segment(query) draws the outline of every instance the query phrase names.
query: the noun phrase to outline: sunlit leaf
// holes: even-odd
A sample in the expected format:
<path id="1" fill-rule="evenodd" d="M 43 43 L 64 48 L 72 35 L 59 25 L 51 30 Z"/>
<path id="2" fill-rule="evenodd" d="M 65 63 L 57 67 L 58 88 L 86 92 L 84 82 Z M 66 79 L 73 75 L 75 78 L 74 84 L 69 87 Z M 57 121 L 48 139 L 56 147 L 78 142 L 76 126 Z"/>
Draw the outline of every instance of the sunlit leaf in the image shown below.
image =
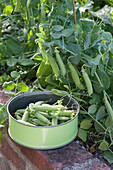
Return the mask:
<path id="1" fill-rule="evenodd" d="M 3 12 L 6 16 L 11 14 L 13 11 L 13 7 L 11 5 L 7 5 L 3 10 Z"/>
<path id="2" fill-rule="evenodd" d="M 18 90 L 22 92 L 27 92 L 29 88 L 25 83 L 18 83 L 17 86 Z"/>
<path id="3" fill-rule="evenodd" d="M 5 90 L 10 91 L 14 89 L 15 87 L 15 83 L 12 81 L 8 81 L 10 82 L 4 82 L 3 86 L 2 86 Z"/>

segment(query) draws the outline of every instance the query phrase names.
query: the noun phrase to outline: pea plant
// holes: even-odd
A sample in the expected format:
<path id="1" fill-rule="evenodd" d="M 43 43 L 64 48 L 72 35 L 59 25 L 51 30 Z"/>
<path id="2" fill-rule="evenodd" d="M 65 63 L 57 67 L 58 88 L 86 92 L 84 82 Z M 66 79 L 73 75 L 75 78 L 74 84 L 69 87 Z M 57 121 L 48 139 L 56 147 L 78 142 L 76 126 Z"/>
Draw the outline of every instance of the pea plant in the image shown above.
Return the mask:
<path id="1" fill-rule="evenodd" d="M 65 91 L 79 102 L 81 107 L 79 119 L 79 131 L 78 136 L 84 143 L 90 138 L 95 138 L 95 143 L 97 143 L 98 148 L 103 151 L 103 156 L 109 163 L 113 162 L 112 155 L 113 157 L 112 147 L 113 141 L 112 120 L 113 110 L 112 106 L 113 98 L 111 91 L 113 91 L 112 84 L 113 80 L 112 63 L 112 57 L 113 53 L 112 48 L 112 34 L 109 32 L 102 29 L 102 21 L 99 20 L 95 21 L 92 14 L 90 17 L 84 18 L 82 10 L 86 11 L 87 7 L 76 7 L 77 23 L 75 26 L 73 18 L 72 6 L 68 7 L 69 11 L 67 13 L 65 12 L 59 16 L 57 12 L 59 8 L 58 4 L 56 4 L 51 14 L 51 17 L 47 17 L 47 21 L 42 22 L 39 26 L 39 33 L 37 33 L 37 39 L 34 41 L 38 44 L 39 50 L 39 54 L 33 56 L 34 60 L 39 60 L 40 62 L 37 72 L 36 76 L 42 87 L 46 87 L 47 90 L 51 90 L 54 88 L 61 92 Z M 64 11 L 66 11 L 65 4 L 64 2 Z M 91 14 L 91 8 L 87 10 L 89 10 Z"/>
<path id="2" fill-rule="evenodd" d="M 0 30 L 0 58 L 1 62 L 0 64 L 1 68 L 0 73 L 0 84 L 6 92 L 11 93 L 12 97 L 21 92 L 43 90 L 50 90 L 54 93 L 62 96 L 69 95 L 76 99 L 80 103 L 79 126 L 78 139 L 86 146 L 89 140 L 92 140 L 92 144 L 96 145 L 103 152 L 103 156 L 109 163 L 113 163 L 113 124 L 113 85 L 112 87 L 113 79 L 113 51 L 112 20 L 113 22 L 112 6 L 106 6 L 102 9 L 96 10 L 95 1 L 75 1 L 75 5 L 76 23 L 73 11 L 73 5 L 72 0 L 60 0 L 54 1 L 44 0 L 36 1 L 24 0 L 22 1 L 18 0 L 16 1 L 9 1 L 6 3 L 0 2 L 1 7 L 0 12 L 1 25 Z M 0 108 L 0 114 L 1 116 L 0 121 L 1 126 L 4 126 L 7 115 L 5 106 L 1 103 Z M 103 10 L 107 12 L 103 16 Z M 3 74 L 3 70 L 7 70 L 7 72 Z M 2 114 L 4 109 L 6 114 Z M 29 83 L 29 87 L 25 84 Z"/>
<path id="3" fill-rule="evenodd" d="M 11 96 L 10 98 L 5 104 L 1 103 L 0 104 L 0 128 L 4 127 L 5 125 L 6 127 L 6 120 L 8 115 L 7 114 L 7 107 L 6 107 L 7 105 L 13 98 L 21 93 L 26 92 L 30 89 L 29 88 L 24 82 L 20 82 L 20 73 L 16 71 L 12 71 L 11 73 L 10 80 L 4 82 L 2 86 L 3 88 L 3 92 L 10 95 Z M 2 139 L 2 134 L 0 131 L 0 139 Z"/>

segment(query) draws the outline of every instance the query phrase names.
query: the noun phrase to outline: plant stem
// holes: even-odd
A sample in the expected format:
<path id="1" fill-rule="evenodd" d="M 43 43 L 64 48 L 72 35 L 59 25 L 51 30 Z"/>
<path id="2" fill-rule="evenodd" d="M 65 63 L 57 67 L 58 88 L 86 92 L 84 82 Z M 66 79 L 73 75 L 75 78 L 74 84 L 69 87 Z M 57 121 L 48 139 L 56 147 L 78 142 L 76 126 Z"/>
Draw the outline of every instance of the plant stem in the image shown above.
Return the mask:
<path id="1" fill-rule="evenodd" d="M 73 9 L 74 21 L 75 26 L 76 24 L 76 15 L 75 4 L 75 0 L 71 0 L 73 1 Z"/>

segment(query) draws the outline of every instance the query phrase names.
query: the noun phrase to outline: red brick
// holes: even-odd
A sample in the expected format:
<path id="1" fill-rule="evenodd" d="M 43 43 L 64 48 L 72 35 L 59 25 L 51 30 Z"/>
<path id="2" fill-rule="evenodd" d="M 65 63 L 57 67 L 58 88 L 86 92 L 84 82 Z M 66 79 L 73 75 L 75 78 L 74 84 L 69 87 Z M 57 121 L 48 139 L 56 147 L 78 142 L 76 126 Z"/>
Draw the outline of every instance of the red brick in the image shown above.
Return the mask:
<path id="1" fill-rule="evenodd" d="M 2 143 L 1 149 L 0 147 L 2 154 L 3 152 L 3 156 L 4 154 L 6 158 L 7 157 L 8 160 L 11 161 L 14 166 L 20 170 L 24 170 L 25 168 L 26 163 L 25 165 L 25 163 L 18 155 L 12 148 L 11 146 L 10 148 L 10 146 L 7 141 L 7 140 L 3 138 Z"/>

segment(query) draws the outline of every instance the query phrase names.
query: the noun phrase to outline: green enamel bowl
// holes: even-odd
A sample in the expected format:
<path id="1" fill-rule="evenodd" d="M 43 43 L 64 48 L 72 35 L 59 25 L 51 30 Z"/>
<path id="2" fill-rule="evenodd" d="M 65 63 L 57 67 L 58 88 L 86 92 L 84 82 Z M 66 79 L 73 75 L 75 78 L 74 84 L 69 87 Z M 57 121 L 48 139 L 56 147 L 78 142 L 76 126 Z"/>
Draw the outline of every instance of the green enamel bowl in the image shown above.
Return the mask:
<path id="1" fill-rule="evenodd" d="M 17 121 L 14 117 L 14 114 L 16 110 L 26 108 L 29 104 L 30 103 L 34 103 L 41 100 L 46 101 L 44 100 L 49 100 L 51 104 L 55 103 L 55 102 L 61 98 L 61 97 L 54 94 L 50 91 L 38 91 L 36 92 L 26 93 L 19 95 L 12 99 L 10 103 L 8 104 L 7 109 L 9 117 L 9 124 L 8 131 L 9 135 L 15 142 L 19 144 L 30 148 L 39 149 L 52 149 L 61 147 L 71 142 L 76 138 L 78 131 L 78 121 L 79 105 L 76 100 L 68 96 L 64 97 L 63 104 L 65 106 L 69 107 L 73 105 L 73 108 L 78 111 L 77 112 L 76 116 L 72 119 L 64 123 L 58 125 L 52 126 L 34 126 L 26 125 Z"/>

